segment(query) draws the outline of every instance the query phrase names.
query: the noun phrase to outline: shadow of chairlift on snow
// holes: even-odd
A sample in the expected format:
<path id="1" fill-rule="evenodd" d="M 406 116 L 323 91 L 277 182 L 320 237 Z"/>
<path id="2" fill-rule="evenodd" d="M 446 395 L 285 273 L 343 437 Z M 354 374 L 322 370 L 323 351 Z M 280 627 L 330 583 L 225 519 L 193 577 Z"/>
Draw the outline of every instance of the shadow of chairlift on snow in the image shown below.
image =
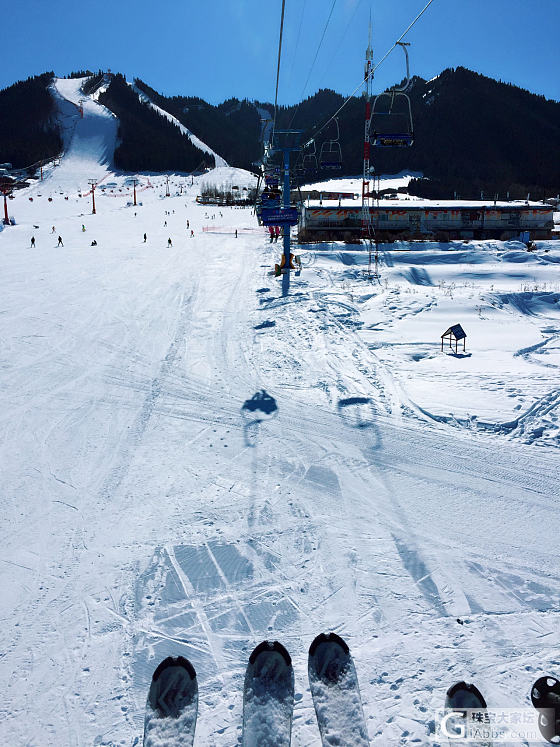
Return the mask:
<path id="1" fill-rule="evenodd" d="M 369 428 L 374 426 L 372 415 L 371 406 L 371 399 L 368 397 L 356 396 L 338 400 L 338 407 L 339 413 L 347 425 L 354 428 Z"/>
<path id="2" fill-rule="evenodd" d="M 258 331 L 261 330 L 274 327 L 276 324 L 276 322 L 272 320 L 266 320 L 259 324 L 254 326 L 254 329 Z"/>
<path id="3" fill-rule="evenodd" d="M 259 425 L 263 422 L 270 420 L 278 415 L 278 407 L 275 399 L 263 389 L 255 393 L 250 399 L 246 400 L 241 408 L 241 412 L 244 419 L 244 434 L 246 446 L 253 447 L 256 445 L 256 441 Z"/>
<path id="4" fill-rule="evenodd" d="M 368 438 L 364 446 L 365 450 L 364 455 L 370 454 L 368 458 L 373 458 L 373 454 L 368 452 L 375 452 L 382 446 L 381 435 L 375 421 L 376 413 L 371 398 L 362 396 L 356 396 L 340 399 L 337 405 L 339 414 L 344 423 L 350 428 L 362 430 L 368 432 Z"/>

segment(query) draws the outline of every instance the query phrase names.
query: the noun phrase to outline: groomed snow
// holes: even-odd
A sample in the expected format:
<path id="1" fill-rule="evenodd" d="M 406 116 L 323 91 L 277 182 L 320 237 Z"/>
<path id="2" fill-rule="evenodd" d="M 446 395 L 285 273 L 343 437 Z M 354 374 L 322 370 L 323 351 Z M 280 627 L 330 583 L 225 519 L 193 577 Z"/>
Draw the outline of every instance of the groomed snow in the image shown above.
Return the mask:
<path id="1" fill-rule="evenodd" d="M 361 197 L 362 187 L 362 176 L 349 178 L 347 177 L 336 177 L 322 181 L 306 184 L 301 188 L 306 190 L 316 190 L 348 192 L 352 192 Z M 395 191 L 400 187 L 406 187 L 412 178 L 421 178 L 423 174 L 414 172 L 402 172 L 395 175 L 380 175 L 380 189 L 394 189 Z M 373 176 L 372 178 L 372 187 L 373 185 Z"/>
<path id="2" fill-rule="evenodd" d="M 239 744 L 245 670 L 250 653 L 263 638 L 282 641 L 293 659 L 295 679 L 294 744 L 321 744 L 307 677 L 307 648 L 319 632 L 335 631 L 347 641 L 354 661 L 370 738 L 373 744 L 428 744 L 431 724 L 449 686 L 458 680 L 474 681 L 493 707 L 530 707 L 530 684 L 543 673 L 557 674 L 560 591 L 558 536 L 558 455 L 560 242 L 540 242 L 532 254 L 516 243 L 394 244 L 382 252 L 379 284 L 366 280 L 367 253 L 336 244 L 301 247 L 303 272 L 287 286 L 270 274 L 281 246 L 265 242 L 249 209 L 199 207 L 194 201 L 204 177 L 171 176 L 169 199 L 162 175 L 139 175 L 141 205 L 132 208 L 128 175 L 115 174 L 103 163 L 113 118 L 88 105 L 60 166 L 8 203 L 17 224 L 0 232 L 2 452 L 1 497 L 2 712 L 0 744 L 129 745 L 141 743 L 146 696 L 154 668 L 167 654 L 187 656 L 198 672 L 199 708 L 195 745 Z M 441 353 L 439 335 L 457 321 L 468 332 L 466 357 Z M 96 191 L 97 215 L 91 215 L 91 195 L 79 197 L 92 168 L 113 187 Z M 263 388 L 276 402 L 266 418 L 243 404 Z M 99 147 L 88 151 L 90 117 L 96 117 Z M 219 236 L 201 231 L 210 224 L 232 231 Z M 235 183 L 254 178 L 234 170 Z"/>

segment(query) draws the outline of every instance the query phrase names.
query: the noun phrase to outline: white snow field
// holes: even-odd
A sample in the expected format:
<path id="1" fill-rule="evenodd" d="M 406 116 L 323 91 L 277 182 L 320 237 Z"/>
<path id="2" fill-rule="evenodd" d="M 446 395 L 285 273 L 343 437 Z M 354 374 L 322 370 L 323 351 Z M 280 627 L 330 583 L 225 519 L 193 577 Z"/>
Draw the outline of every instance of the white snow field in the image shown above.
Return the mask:
<path id="1" fill-rule="evenodd" d="M 73 133 L 60 166 L 8 203 L 17 224 L 0 231 L 1 531 L 1 745 L 140 745 L 150 675 L 166 655 L 184 655 L 196 668 L 200 696 L 195 745 L 240 744 L 245 668 L 252 649 L 265 638 L 282 642 L 292 657 L 296 682 L 292 744 L 319 745 L 320 739 L 307 676 L 307 650 L 317 633 L 335 631 L 349 644 L 372 745 L 426 745 L 447 688 L 460 679 L 475 682 L 492 707 L 530 707 L 530 686 L 540 674 L 559 674 L 560 567 L 559 562 L 560 242 L 540 242 L 530 254 L 518 243 L 391 244 L 382 252 L 379 284 L 366 279 L 367 251 L 338 244 L 300 247 L 304 270 L 287 283 L 270 275 L 281 245 L 269 243 L 249 209 L 205 207 L 194 203 L 202 177 L 171 176 L 171 197 L 165 198 L 165 176 L 139 175 L 139 205 L 133 208 L 129 176 L 110 171 L 109 144 L 115 136 L 116 120 L 90 98 L 82 121 L 68 110 Z M 466 356 L 440 352 L 440 334 L 457 322 L 468 332 Z M 104 179 L 96 192 L 97 214 L 92 216 L 87 178 Z M 60 96 L 72 98 L 71 81 L 58 81 Z M 263 390 L 269 394 L 260 411 L 251 398 Z M 250 176 L 228 169 L 241 185 Z M 201 231 L 213 224 L 223 235 Z"/>

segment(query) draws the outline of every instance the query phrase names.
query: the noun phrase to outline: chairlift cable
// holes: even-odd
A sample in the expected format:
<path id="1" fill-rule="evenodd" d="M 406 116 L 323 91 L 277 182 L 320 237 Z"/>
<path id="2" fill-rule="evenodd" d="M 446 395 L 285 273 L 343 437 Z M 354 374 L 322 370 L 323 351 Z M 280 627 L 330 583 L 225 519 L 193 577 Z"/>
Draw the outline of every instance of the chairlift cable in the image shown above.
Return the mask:
<path id="1" fill-rule="evenodd" d="M 305 11 L 306 5 L 307 0 L 303 0 L 303 2 L 301 6 L 302 10 L 300 18 L 294 51 L 293 50 L 292 63 L 288 79 L 288 83 L 290 83 L 292 79 L 294 69 L 296 60 L 296 54 L 299 47 L 299 44 Z"/>
<path id="2" fill-rule="evenodd" d="M 300 96 L 300 102 L 297 107 L 290 121 L 289 128 L 291 128 L 296 115 L 298 111 L 306 89 L 308 84 L 314 67 L 321 47 L 324 40 L 327 29 L 337 0 L 333 0 L 331 8 L 320 40 L 308 75 Z"/>
<path id="3" fill-rule="evenodd" d="M 324 130 L 338 115 L 368 79 L 372 77 L 374 73 L 390 54 L 399 44 L 405 36 L 420 18 L 432 3 L 434 0 L 429 0 L 425 6 L 407 28 L 379 61 L 375 66 L 373 66 L 367 78 L 361 80 L 359 85 L 354 90 L 342 104 L 339 108 L 314 134 L 312 140 L 316 138 L 318 134 Z"/>
<path id="4" fill-rule="evenodd" d="M 273 136 L 275 131 L 277 108 L 278 89 L 279 83 L 279 78 L 281 58 L 282 43 L 283 31 L 284 17 L 285 7 L 285 0 L 282 0 L 281 17 L 278 53 L 276 83 L 274 111 L 272 134 Z"/>
<path id="5" fill-rule="evenodd" d="M 329 61 L 325 67 L 323 78 L 321 80 L 322 83 L 326 75 L 339 53 L 342 47 L 343 42 L 350 27 L 353 22 L 359 8 L 363 0 L 358 0 L 358 1 L 352 14 L 340 39 L 339 43 L 334 53 L 330 57 Z"/>

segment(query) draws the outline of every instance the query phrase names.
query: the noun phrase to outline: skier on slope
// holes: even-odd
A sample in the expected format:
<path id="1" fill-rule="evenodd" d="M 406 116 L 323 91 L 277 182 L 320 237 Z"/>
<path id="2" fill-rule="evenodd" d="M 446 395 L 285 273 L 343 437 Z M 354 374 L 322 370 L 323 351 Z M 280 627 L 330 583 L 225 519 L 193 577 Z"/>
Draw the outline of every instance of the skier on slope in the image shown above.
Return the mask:
<path id="1" fill-rule="evenodd" d="M 58 242 L 57 246 L 64 246 L 63 241 L 61 236 L 59 234 L 58 238 Z"/>
<path id="2" fill-rule="evenodd" d="M 145 244 L 147 240 L 147 235 L 145 232 L 143 236 L 144 242 Z"/>
<path id="3" fill-rule="evenodd" d="M 172 247 L 172 241 L 170 237 L 168 239 L 168 247 Z"/>
<path id="4" fill-rule="evenodd" d="M 34 248 L 35 248 L 35 238 L 33 235 L 31 238 L 31 247 Z"/>

